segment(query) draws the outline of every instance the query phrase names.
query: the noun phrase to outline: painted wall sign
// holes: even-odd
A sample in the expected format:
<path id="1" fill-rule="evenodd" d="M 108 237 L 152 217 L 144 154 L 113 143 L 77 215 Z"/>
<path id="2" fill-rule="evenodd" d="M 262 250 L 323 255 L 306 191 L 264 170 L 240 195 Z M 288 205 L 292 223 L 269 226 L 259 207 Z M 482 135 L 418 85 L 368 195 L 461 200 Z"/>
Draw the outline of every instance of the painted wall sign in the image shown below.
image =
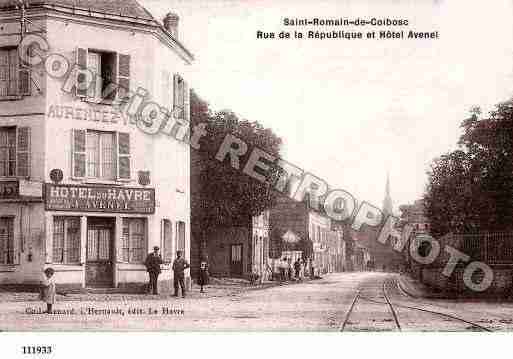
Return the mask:
<path id="1" fill-rule="evenodd" d="M 47 116 L 50 118 L 63 119 L 70 119 L 117 124 L 122 123 L 126 125 L 127 121 L 123 117 L 120 112 L 107 108 L 97 108 L 92 106 L 88 108 L 81 108 L 76 106 L 60 105 L 50 105 L 47 112 Z"/>
<path id="2" fill-rule="evenodd" d="M 0 200 L 15 201 L 31 201 L 29 202 L 35 201 L 39 202 L 42 201 L 42 182 L 36 182 L 20 179 L 21 180 L 5 181 L 0 181 Z"/>
<path id="3" fill-rule="evenodd" d="M 138 188 L 116 187 L 112 186 L 106 187 L 99 187 L 83 185 L 64 185 L 45 183 L 45 209 L 51 211 L 99 212 L 122 213 L 147 214 L 153 214 L 155 211 L 155 190 L 152 188 Z"/>
<path id="4" fill-rule="evenodd" d="M 19 182 L 19 195 L 23 197 L 27 197 L 42 198 L 43 185 L 42 182 L 37 182 L 20 179 Z"/>

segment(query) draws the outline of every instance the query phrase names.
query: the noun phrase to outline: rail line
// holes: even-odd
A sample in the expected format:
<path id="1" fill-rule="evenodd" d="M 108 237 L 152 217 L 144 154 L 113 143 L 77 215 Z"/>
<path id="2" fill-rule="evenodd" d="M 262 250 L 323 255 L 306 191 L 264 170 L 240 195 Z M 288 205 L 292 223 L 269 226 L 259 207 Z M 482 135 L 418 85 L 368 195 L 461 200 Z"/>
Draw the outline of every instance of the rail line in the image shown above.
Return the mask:
<path id="1" fill-rule="evenodd" d="M 392 316 L 397 330 L 402 332 L 402 329 L 398 319 L 396 311 L 386 292 L 385 287 L 385 283 L 383 283 L 382 290 L 382 295 L 386 302 L 375 301 L 376 304 L 386 304 Z M 367 297 L 360 295 L 363 289 L 359 288 L 354 298 L 342 324 L 339 328 L 341 332 L 345 331 L 347 326 L 350 322 L 349 320 L 354 311 L 355 306 L 359 300 L 366 300 Z"/>
<path id="2" fill-rule="evenodd" d="M 431 314 L 450 319 L 457 322 L 464 323 L 482 331 L 488 332 L 492 332 L 494 331 L 479 324 L 465 319 L 455 315 L 442 312 L 421 307 L 407 305 L 396 303 L 392 303 L 387 293 L 386 286 L 387 282 L 384 280 L 381 290 L 381 295 L 384 300 L 379 300 L 362 295 L 362 288 L 359 288 L 354 298 L 342 324 L 339 328 L 341 332 L 345 331 L 350 322 L 349 319 L 353 315 L 355 307 L 360 300 L 376 304 L 386 305 L 394 320 L 396 329 L 402 332 L 402 328 L 397 313 L 397 308 L 422 312 Z"/>

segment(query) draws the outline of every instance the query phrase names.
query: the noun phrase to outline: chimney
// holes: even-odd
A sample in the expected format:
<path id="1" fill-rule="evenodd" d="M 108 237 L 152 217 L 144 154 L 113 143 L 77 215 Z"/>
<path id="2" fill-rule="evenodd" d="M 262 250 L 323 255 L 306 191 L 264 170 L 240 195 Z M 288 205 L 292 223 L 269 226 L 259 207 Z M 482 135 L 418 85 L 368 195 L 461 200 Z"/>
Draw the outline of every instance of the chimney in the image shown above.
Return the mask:
<path id="1" fill-rule="evenodd" d="M 179 17 L 177 14 L 170 12 L 165 17 L 163 21 L 164 26 L 166 30 L 170 33 L 173 38 L 178 39 L 178 29 Z"/>

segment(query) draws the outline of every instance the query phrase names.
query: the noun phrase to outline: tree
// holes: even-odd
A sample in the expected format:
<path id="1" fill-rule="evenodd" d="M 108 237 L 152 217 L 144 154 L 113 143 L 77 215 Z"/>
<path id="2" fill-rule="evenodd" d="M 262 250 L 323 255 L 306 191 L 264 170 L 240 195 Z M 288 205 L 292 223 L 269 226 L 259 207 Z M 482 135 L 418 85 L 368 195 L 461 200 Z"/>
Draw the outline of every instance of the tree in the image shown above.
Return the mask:
<path id="1" fill-rule="evenodd" d="M 248 150 L 245 155 L 241 157 L 241 164 L 245 164 L 254 148 L 259 148 L 278 159 L 282 140 L 269 129 L 258 123 L 240 119 L 233 111 L 227 110 L 213 112 L 207 103 L 198 96 L 195 92 L 191 90 L 191 123 L 193 127 L 200 123 L 205 123 L 207 133 L 200 142 L 200 148 L 192 151 L 192 157 L 195 164 L 191 173 L 191 180 L 198 187 L 192 189 L 194 198 L 192 204 L 193 225 L 198 229 L 205 229 L 221 225 L 235 225 L 248 224 L 252 215 L 258 215 L 264 210 L 273 206 L 277 195 L 271 188 L 276 174 L 272 163 L 270 163 L 272 170 L 265 174 L 268 182 L 262 183 L 242 172 L 242 168 L 236 170 L 230 166 L 229 161 L 222 163 L 216 160 L 216 155 L 223 141 L 228 134 L 234 135 L 248 145 Z"/>
<path id="2" fill-rule="evenodd" d="M 432 234 L 440 236 L 450 232 L 504 231 L 513 229 L 511 218 L 513 214 L 513 101 L 497 104 L 495 110 L 491 111 L 488 118 L 480 118 L 481 112 L 479 108 L 472 109 L 470 117 L 462 122 L 463 133 L 458 143 L 460 147 L 458 150 L 448 153 L 433 161 L 431 169 L 428 173 L 429 179 L 425 196 L 427 217 L 429 218 Z"/>

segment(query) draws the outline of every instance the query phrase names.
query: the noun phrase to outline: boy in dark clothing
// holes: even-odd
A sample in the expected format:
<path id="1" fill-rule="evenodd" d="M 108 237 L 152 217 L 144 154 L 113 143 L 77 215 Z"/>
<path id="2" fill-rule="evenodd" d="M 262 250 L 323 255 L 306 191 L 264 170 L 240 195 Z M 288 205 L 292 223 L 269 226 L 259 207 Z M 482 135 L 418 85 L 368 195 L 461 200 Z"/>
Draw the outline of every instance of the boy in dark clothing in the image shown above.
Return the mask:
<path id="1" fill-rule="evenodd" d="M 209 277 L 208 268 L 208 264 L 206 260 L 202 260 L 200 265 L 200 269 L 199 274 L 198 283 L 200 286 L 200 292 L 203 293 L 204 291 L 203 287 L 208 284 Z"/>

